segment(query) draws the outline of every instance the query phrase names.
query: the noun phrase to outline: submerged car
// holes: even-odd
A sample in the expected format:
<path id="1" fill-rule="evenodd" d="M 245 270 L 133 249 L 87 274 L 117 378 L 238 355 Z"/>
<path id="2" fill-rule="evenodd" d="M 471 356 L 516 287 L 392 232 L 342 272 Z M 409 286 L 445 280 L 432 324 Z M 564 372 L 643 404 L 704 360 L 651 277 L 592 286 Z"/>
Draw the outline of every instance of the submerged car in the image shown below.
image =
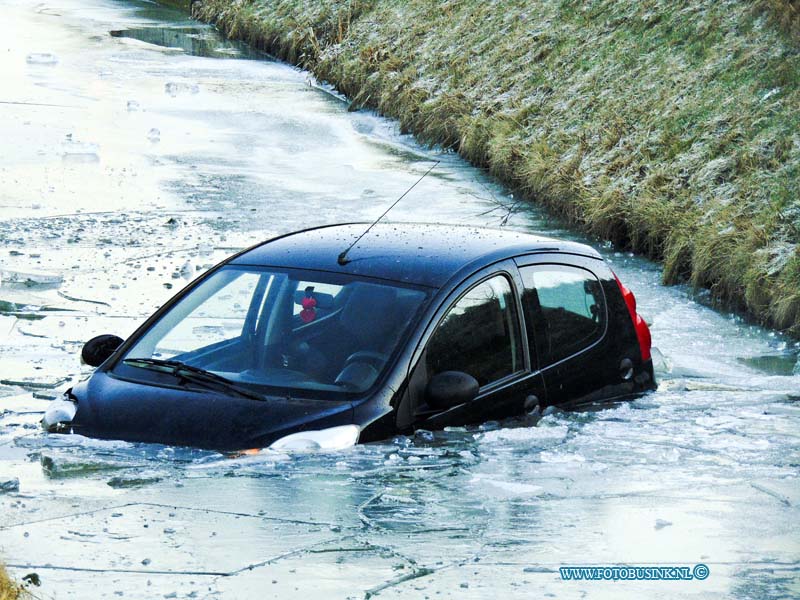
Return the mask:
<path id="1" fill-rule="evenodd" d="M 420 428 L 433 429 L 505 418 L 552 405 L 565 408 L 634 397 L 655 388 L 649 328 L 636 311 L 635 299 L 595 250 L 585 245 L 510 231 L 443 225 L 379 224 L 365 234 L 365 224 L 346 224 L 310 229 L 278 237 L 228 258 L 182 290 L 126 340 L 104 335 L 87 342 L 82 354 L 85 362 L 98 367 L 89 379 L 75 386 L 44 416 L 48 431 L 73 432 L 101 438 L 192 446 L 227 451 L 277 446 L 298 437 L 312 445 L 345 437 L 365 443 Z"/>

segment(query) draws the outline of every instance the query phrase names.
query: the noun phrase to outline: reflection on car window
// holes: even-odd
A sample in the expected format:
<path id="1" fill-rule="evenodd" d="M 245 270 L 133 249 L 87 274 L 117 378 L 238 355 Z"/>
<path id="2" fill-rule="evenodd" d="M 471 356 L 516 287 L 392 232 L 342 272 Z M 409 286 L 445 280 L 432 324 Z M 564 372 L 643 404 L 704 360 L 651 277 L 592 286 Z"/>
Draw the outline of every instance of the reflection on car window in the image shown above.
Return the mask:
<path id="1" fill-rule="evenodd" d="M 166 359 L 210 345 L 241 336 L 248 310 L 260 276 L 254 273 L 240 273 L 238 277 L 227 283 L 215 294 L 211 296 L 188 313 L 169 333 L 159 340 L 151 357 Z"/>
<path id="2" fill-rule="evenodd" d="M 427 348 L 426 358 L 429 377 L 444 371 L 461 371 L 473 376 L 482 387 L 522 369 L 522 356 L 517 325 L 518 321 L 510 282 L 503 276 L 496 276 L 475 286 L 451 308 L 434 333 Z"/>
<path id="3" fill-rule="evenodd" d="M 284 388 L 290 391 L 319 392 L 315 397 L 330 397 L 338 392 L 364 392 L 372 386 L 389 365 L 391 358 L 427 297 L 426 292 L 412 287 L 363 280 L 353 276 L 302 270 L 273 271 L 263 268 L 230 266 L 213 273 L 174 305 L 137 340 L 123 358 L 174 360 L 212 372 L 240 384 Z M 158 378 L 164 374 L 145 371 L 122 361 L 113 367 L 116 374 L 137 379 Z"/>
<path id="4" fill-rule="evenodd" d="M 524 283 L 523 306 L 531 349 L 536 347 L 541 367 L 552 364 L 589 346 L 601 337 L 605 327 L 606 311 L 601 284 L 591 272 L 580 268 L 563 265 L 537 265 L 520 268 Z"/>

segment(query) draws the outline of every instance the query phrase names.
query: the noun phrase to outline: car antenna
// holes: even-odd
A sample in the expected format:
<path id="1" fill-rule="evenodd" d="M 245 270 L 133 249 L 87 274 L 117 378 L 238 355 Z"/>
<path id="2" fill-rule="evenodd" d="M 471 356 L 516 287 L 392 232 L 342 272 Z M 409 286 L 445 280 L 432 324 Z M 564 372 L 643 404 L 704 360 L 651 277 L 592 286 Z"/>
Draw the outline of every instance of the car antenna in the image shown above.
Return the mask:
<path id="1" fill-rule="evenodd" d="M 393 208 L 425 178 L 441 161 L 438 160 L 413 184 L 390 206 L 352 243 L 344 251 L 339 254 L 337 261 L 339 265 L 344 266 L 350 261 L 347 257 L 348 252 L 382 219 L 387 215 L 389 211 Z"/>

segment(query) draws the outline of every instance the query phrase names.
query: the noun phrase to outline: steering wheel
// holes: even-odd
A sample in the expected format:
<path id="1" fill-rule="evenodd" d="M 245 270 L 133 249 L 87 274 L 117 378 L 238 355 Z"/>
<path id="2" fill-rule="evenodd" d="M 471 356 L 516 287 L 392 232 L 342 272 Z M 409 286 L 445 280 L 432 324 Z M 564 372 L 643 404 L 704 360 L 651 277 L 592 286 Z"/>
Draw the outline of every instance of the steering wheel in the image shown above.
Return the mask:
<path id="1" fill-rule="evenodd" d="M 344 363 L 343 368 L 354 363 L 365 363 L 373 367 L 378 373 L 382 370 L 388 358 L 386 354 L 370 351 L 357 351 L 349 356 Z"/>

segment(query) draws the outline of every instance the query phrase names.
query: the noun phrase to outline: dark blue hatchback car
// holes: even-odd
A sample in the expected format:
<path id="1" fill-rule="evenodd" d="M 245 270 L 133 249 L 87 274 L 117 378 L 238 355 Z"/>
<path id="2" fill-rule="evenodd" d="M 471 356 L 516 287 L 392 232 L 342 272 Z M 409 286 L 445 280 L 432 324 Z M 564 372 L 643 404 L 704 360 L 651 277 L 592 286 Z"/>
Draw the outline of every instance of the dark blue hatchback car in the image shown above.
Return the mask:
<path id="1" fill-rule="evenodd" d="M 84 361 L 98 367 L 90 379 L 71 388 L 44 418 L 46 429 L 106 438 L 232 450 L 281 446 L 282 440 L 304 438 L 311 446 L 331 432 L 364 442 L 419 428 L 431 429 L 504 418 L 551 405 L 567 408 L 602 401 L 629 398 L 655 388 L 648 327 L 636 312 L 634 295 L 623 286 L 596 251 L 584 245 L 509 231 L 453 226 L 413 224 L 378 224 L 343 256 L 343 251 L 364 233 L 365 224 L 346 224 L 306 230 L 278 237 L 231 257 L 189 285 L 152 316 L 125 342 L 110 335 L 93 339 L 83 348 Z"/>

